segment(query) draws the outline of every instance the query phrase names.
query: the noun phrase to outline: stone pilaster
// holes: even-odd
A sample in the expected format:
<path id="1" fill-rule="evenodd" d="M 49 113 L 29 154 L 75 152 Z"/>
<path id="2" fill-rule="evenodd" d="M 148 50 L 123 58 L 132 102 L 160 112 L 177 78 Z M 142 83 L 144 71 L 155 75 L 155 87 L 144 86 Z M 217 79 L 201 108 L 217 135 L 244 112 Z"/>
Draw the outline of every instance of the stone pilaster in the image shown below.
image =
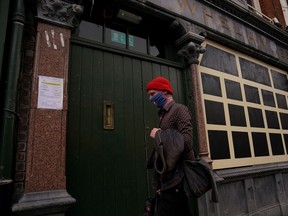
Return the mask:
<path id="1" fill-rule="evenodd" d="M 66 190 L 65 162 L 66 160 L 66 122 L 68 97 L 67 92 L 69 49 L 71 28 L 78 23 L 76 16 L 81 14 L 83 10 L 81 6 L 64 2 L 57 0 L 38 0 L 38 12 L 37 16 L 38 20 L 32 86 L 28 134 L 27 153 L 26 172 L 24 184 L 24 192 L 17 202 L 12 206 L 12 210 L 15 214 L 22 215 L 37 215 L 58 216 L 63 215 L 67 208 L 75 202 L 75 199 L 68 194 Z M 63 88 L 63 99 L 61 107 L 40 108 L 38 105 L 39 93 L 39 76 L 47 77 L 53 79 L 55 78 L 63 80 L 63 85 L 59 88 Z"/>
<path id="2" fill-rule="evenodd" d="M 201 80 L 200 75 L 198 68 L 199 61 L 198 58 L 200 54 L 205 52 L 205 48 L 200 45 L 205 39 L 205 33 L 200 33 L 198 34 L 191 31 L 186 27 L 184 23 L 179 20 L 175 20 L 171 25 L 170 28 L 173 32 L 175 36 L 175 42 L 179 49 L 178 54 L 183 57 L 187 65 L 189 73 L 189 77 L 191 80 L 192 91 L 190 96 L 192 97 L 195 109 L 195 117 L 197 128 L 197 135 L 199 146 L 198 144 L 199 151 L 199 155 L 207 161 L 211 162 L 209 156 L 207 140 L 206 130 L 204 118 L 204 113 L 202 103 L 200 84 Z"/>

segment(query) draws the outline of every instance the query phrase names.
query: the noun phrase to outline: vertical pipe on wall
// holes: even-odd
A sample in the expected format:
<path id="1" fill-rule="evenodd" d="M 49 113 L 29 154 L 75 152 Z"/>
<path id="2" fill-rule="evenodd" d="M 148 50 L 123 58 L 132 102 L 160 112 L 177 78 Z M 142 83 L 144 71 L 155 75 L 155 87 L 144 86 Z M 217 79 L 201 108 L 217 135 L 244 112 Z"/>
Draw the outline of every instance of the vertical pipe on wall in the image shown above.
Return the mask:
<path id="1" fill-rule="evenodd" d="M 25 13 L 24 0 L 15 0 L 14 3 L 15 9 L 13 10 L 11 27 L 10 38 L 9 50 L 7 64 L 6 77 L 7 77 L 4 88 L 4 100 L 2 114 L 2 118 L 0 134 L 0 181 L 4 179 L 12 179 L 13 157 L 13 151 L 16 139 L 15 140 L 16 132 L 17 115 L 16 111 L 18 80 L 20 72 L 21 66 L 21 57 L 22 39 L 25 20 Z"/>
<path id="2" fill-rule="evenodd" d="M 9 0 L 1 0 L 0 3 L 0 80 L 1 82 L 2 72 L 2 68 L 3 58 L 6 36 L 7 23 L 8 19 L 9 5 Z"/>

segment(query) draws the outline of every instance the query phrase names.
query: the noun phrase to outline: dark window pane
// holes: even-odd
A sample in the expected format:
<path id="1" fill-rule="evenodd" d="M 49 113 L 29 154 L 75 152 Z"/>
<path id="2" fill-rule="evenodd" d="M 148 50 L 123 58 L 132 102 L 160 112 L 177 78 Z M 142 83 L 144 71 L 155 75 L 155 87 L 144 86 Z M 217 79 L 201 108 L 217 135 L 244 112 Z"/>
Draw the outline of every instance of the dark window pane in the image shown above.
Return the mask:
<path id="1" fill-rule="evenodd" d="M 278 118 L 277 113 L 272 111 L 267 111 L 267 110 L 265 111 L 268 125 L 268 129 L 269 128 L 279 129 L 280 128 Z"/>
<path id="2" fill-rule="evenodd" d="M 75 31 L 74 34 L 82 38 L 83 38 L 99 42 L 103 42 L 103 26 L 97 24 L 82 20 L 79 26 Z"/>
<path id="3" fill-rule="evenodd" d="M 150 36 L 149 47 L 149 54 L 153 56 L 161 58 L 165 58 L 166 54 L 165 53 L 165 42 L 164 42 L 158 37 L 162 37 L 161 36 L 156 34 L 156 30 L 153 34 L 148 36 Z"/>
<path id="4" fill-rule="evenodd" d="M 171 34 L 169 34 L 169 30 L 164 26 L 166 25 L 159 25 L 158 22 L 155 22 L 152 17 L 147 17 L 148 20 L 144 19 L 149 22 L 150 22 L 148 26 L 144 24 L 139 26 L 144 33 L 145 31 L 148 35 L 149 53 L 149 55 L 155 56 L 159 58 L 165 58 L 165 59 L 174 61 L 178 58 L 175 46 L 171 42 Z"/>
<path id="5" fill-rule="evenodd" d="M 282 113 L 280 113 L 280 117 L 281 121 L 282 129 L 288 129 L 288 114 Z"/>
<path id="6" fill-rule="evenodd" d="M 227 133 L 226 131 L 215 131 L 209 130 L 208 132 L 210 151 L 211 158 L 212 160 L 219 159 L 229 159 L 230 157 L 229 147 Z"/>
<path id="7" fill-rule="evenodd" d="M 275 102 L 273 92 L 268 91 L 264 90 L 262 90 L 262 94 L 264 103 L 264 105 L 268 106 L 275 107 Z"/>
<path id="8" fill-rule="evenodd" d="M 283 74 L 272 70 L 272 75 L 273 83 L 275 88 L 278 89 L 285 91 L 287 91 L 288 93 L 288 82 L 287 75 L 285 75 Z"/>
<path id="9" fill-rule="evenodd" d="M 264 123 L 263 119 L 262 110 L 260 109 L 248 107 L 249 117 L 251 127 L 257 127 L 264 128 Z"/>
<path id="10" fill-rule="evenodd" d="M 255 63 L 242 58 L 240 58 L 240 64 L 242 73 L 242 77 L 245 79 L 252 81 L 269 86 L 271 86 L 271 84 L 269 76 L 268 68 L 267 68 Z"/>
<path id="11" fill-rule="evenodd" d="M 208 74 L 202 73 L 201 75 L 203 86 L 203 92 L 206 94 L 217 96 L 222 96 L 221 89 L 220 81 L 219 77 L 213 76 Z"/>
<path id="12" fill-rule="evenodd" d="M 241 106 L 233 105 L 229 104 L 228 106 L 229 108 L 230 122 L 232 126 L 246 126 L 246 120 L 244 110 L 245 109 Z"/>
<path id="13" fill-rule="evenodd" d="M 233 142 L 235 154 L 235 158 L 240 158 L 251 157 L 251 154 L 249 142 L 248 133 L 244 132 L 232 132 Z"/>
<path id="14" fill-rule="evenodd" d="M 272 150 L 273 155 L 282 155 L 284 154 L 284 150 L 281 134 L 271 134 L 273 133 L 269 134 L 270 135 L 270 139 Z"/>
<path id="15" fill-rule="evenodd" d="M 130 31 L 129 34 L 129 50 L 130 50 L 142 53 L 147 54 L 147 35 L 145 33 L 137 32 Z"/>
<path id="16" fill-rule="evenodd" d="M 201 65 L 206 67 L 214 69 L 219 71 L 237 76 L 238 76 L 238 71 L 237 69 L 235 56 L 232 54 L 219 49 L 209 45 L 206 46 L 206 51 L 203 55 L 201 63 Z"/>
<path id="17" fill-rule="evenodd" d="M 287 103 L 286 98 L 284 95 L 281 95 L 276 93 L 276 97 L 278 106 L 278 108 L 287 109 L 288 109 L 287 107 Z"/>
<path id="18" fill-rule="evenodd" d="M 246 85 L 244 85 L 246 100 L 246 101 L 254 103 L 260 104 L 260 101 L 258 89 L 254 87 Z"/>
<path id="19" fill-rule="evenodd" d="M 287 152 L 286 152 L 288 155 L 288 134 L 284 134 L 284 138 L 286 149 Z"/>
<path id="20" fill-rule="evenodd" d="M 258 133 L 254 132 L 253 134 L 252 132 L 253 145 L 256 158 L 258 156 L 268 156 L 269 154 L 267 142 L 266 135 L 265 133 Z"/>
<path id="21" fill-rule="evenodd" d="M 227 98 L 232 99 L 238 100 L 242 101 L 242 97 L 240 85 L 239 83 L 234 81 L 228 80 L 225 79 L 225 84 L 227 96 Z"/>
<path id="22" fill-rule="evenodd" d="M 116 25 L 107 26 L 105 30 L 105 43 L 115 46 L 123 48 L 126 48 L 126 42 L 127 38 L 126 31 L 126 27 L 118 25 L 114 24 Z"/>
<path id="23" fill-rule="evenodd" d="M 224 110 L 223 104 L 219 102 L 217 102 L 209 101 L 205 100 L 205 106 L 207 122 L 209 124 L 213 124 L 226 125 Z"/>

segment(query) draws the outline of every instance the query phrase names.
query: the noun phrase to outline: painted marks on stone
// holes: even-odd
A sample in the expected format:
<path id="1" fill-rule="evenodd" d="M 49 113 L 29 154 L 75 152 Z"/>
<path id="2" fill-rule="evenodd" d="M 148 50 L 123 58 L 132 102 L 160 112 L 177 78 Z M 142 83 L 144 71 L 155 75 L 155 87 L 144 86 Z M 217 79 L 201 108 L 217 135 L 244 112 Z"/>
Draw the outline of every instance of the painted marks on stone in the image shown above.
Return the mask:
<path id="1" fill-rule="evenodd" d="M 65 43 L 63 33 L 60 33 L 61 46 L 64 47 L 65 47 Z"/>
<path id="2" fill-rule="evenodd" d="M 65 47 L 65 43 L 64 34 L 62 33 L 58 33 L 54 31 L 56 30 L 52 29 L 50 30 L 45 30 L 45 37 L 46 43 L 49 48 L 51 47 L 55 50 L 57 50 L 59 47 L 60 46 L 64 48 Z M 57 45 L 57 42 L 60 41 L 60 45 Z"/>
<path id="3" fill-rule="evenodd" d="M 57 45 L 55 43 L 55 32 L 52 28 L 51 32 L 53 44 L 53 47 L 56 51 L 57 49 Z"/>
<path id="4" fill-rule="evenodd" d="M 46 42 L 48 47 L 51 47 L 51 44 L 48 31 L 45 31 Z"/>

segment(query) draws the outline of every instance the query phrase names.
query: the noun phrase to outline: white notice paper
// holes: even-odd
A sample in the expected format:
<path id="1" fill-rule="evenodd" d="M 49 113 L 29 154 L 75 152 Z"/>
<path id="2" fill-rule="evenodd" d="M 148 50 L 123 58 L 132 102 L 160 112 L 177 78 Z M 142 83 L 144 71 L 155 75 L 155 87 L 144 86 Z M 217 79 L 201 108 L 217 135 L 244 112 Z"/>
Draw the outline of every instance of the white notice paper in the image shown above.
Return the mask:
<path id="1" fill-rule="evenodd" d="M 55 109 L 59 110 L 63 109 L 63 79 L 59 78 L 43 76 L 39 76 L 38 101 L 37 107 L 39 108 L 48 109 Z"/>

